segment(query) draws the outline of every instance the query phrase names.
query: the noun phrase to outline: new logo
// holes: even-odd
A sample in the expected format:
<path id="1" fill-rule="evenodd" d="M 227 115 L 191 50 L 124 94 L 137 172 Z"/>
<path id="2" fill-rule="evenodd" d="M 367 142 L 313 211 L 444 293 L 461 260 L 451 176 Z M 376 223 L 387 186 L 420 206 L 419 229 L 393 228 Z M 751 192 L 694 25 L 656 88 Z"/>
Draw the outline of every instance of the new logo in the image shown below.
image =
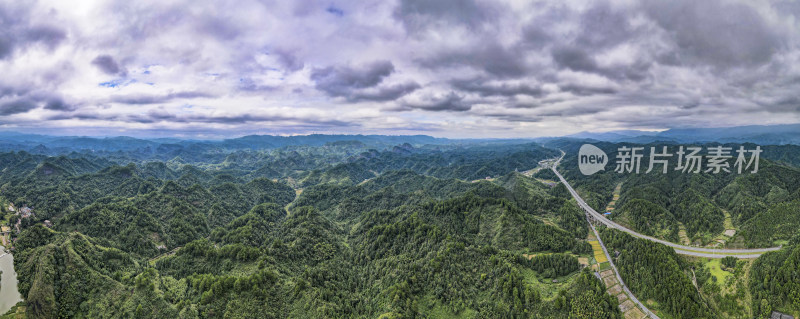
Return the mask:
<path id="1" fill-rule="evenodd" d="M 587 175 L 591 175 L 599 171 L 604 170 L 605 166 L 608 162 L 608 157 L 605 152 L 593 145 L 587 144 L 583 144 L 579 150 L 578 159 L 579 168 L 582 174 Z"/>

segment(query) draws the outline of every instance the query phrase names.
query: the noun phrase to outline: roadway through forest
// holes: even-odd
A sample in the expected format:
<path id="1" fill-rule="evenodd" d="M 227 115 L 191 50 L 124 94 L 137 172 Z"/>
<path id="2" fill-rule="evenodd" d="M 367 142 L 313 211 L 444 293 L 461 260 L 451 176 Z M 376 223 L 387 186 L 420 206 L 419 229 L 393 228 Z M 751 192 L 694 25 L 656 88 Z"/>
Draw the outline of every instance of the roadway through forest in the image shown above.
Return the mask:
<path id="1" fill-rule="evenodd" d="M 565 155 L 562 150 L 562 156 L 555 161 L 551 168 L 558 178 L 563 183 L 582 209 L 586 212 L 587 216 L 590 220 L 595 220 L 600 222 L 611 228 L 614 228 L 627 233 L 635 237 L 645 239 L 672 247 L 679 254 L 701 257 L 714 258 L 722 258 L 728 256 L 739 258 L 756 258 L 766 252 L 779 250 L 782 246 L 768 248 L 746 249 L 718 249 L 687 246 L 678 244 L 641 234 L 606 218 L 599 213 L 587 204 L 556 169 L 556 168 Z"/>
<path id="2" fill-rule="evenodd" d="M 631 300 L 644 313 L 645 317 L 649 317 L 653 319 L 660 319 L 657 315 L 648 309 L 645 305 L 641 303 L 629 289 L 621 277 L 618 270 L 597 231 L 593 225 L 589 223 L 590 228 L 594 233 L 601 247 L 603 252 L 606 257 L 618 283 L 622 288 L 622 293 L 626 294 L 628 300 Z M 634 307 L 627 308 L 623 302 L 620 306 L 620 310 L 624 312 L 631 310 Z M 610 285 L 607 290 L 610 294 L 613 285 Z M 644 318 L 643 316 L 636 319 Z M 605 285 L 607 281 L 603 281 Z M 587 216 L 587 222 L 588 220 L 588 214 Z"/>

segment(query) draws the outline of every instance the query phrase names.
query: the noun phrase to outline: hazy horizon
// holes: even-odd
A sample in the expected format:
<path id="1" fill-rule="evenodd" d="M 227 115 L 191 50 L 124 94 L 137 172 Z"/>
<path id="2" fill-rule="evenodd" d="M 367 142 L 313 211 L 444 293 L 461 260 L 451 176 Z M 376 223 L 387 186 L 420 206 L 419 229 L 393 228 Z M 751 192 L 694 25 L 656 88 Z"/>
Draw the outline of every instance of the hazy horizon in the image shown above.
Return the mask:
<path id="1" fill-rule="evenodd" d="M 661 139 L 665 141 L 691 140 L 696 141 L 745 141 L 772 144 L 800 144 L 797 133 L 791 129 L 800 129 L 800 123 L 775 125 L 754 125 L 712 128 L 671 128 L 663 130 L 611 130 L 583 131 L 573 134 L 521 137 L 494 137 L 490 136 L 478 137 L 450 137 L 427 134 L 385 134 L 353 133 L 328 133 L 258 134 L 232 135 L 208 138 L 149 135 L 81 135 L 59 134 L 44 134 L 15 131 L 0 131 L 0 137 L 14 138 L 18 135 L 23 136 L 39 136 L 47 138 L 91 138 L 98 139 L 121 138 L 131 138 L 154 141 L 162 139 L 185 141 L 203 141 L 216 142 L 253 136 L 276 137 L 305 137 L 317 135 L 322 136 L 365 136 L 388 137 L 426 137 L 456 141 L 462 140 L 487 141 L 495 140 L 499 141 L 508 140 L 535 140 L 545 138 L 574 138 L 583 139 L 587 138 L 596 140 L 618 142 L 624 140 L 645 143 Z M 691 137 L 687 136 L 687 129 Z"/>

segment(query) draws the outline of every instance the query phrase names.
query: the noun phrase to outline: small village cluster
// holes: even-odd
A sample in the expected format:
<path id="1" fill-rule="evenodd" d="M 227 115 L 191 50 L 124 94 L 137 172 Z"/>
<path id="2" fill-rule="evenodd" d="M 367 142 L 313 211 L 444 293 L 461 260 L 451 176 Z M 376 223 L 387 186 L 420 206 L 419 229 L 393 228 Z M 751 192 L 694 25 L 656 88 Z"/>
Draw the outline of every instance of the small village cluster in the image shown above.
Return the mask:
<path id="1" fill-rule="evenodd" d="M 19 217 L 14 225 L 16 233 L 19 233 L 21 230 L 21 224 L 23 219 L 27 219 L 35 216 L 35 214 L 32 207 L 24 206 L 20 208 L 15 207 L 13 203 L 9 203 L 9 206 L 7 207 L 8 211 L 12 212 Z M 4 236 L 3 237 L 2 241 L 5 247 L 7 241 L 7 237 L 11 231 L 10 227 L 4 225 L 0 227 L 0 236 Z M 49 220 L 44 220 L 42 224 L 46 227 L 52 228 L 52 222 Z"/>

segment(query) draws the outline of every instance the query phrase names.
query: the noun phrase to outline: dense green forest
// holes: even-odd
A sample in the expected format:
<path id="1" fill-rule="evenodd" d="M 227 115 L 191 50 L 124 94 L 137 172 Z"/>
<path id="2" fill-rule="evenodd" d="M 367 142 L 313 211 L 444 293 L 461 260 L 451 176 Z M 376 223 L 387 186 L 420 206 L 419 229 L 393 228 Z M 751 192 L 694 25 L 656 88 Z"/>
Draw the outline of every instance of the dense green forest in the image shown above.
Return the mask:
<path id="1" fill-rule="evenodd" d="M 796 314 L 800 309 L 800 264 L 800 243 L 795 239 L 790 247 L 779 251 L 766 254 L 756 260 L 753 264 L 750 274 L 749 286 L 752 297 L 752 308 L 755 315 L 762 316 L 776 310 Z"/>
<path id="2" fill-rule="evenodd" d="M 227 318 L 259 316 L 278 318 L 410 318 L 439 317 L 622 318 L 615 299 L 605 293 L 602 283 L 589 272 L 580 270 L 576 256 L 589 256 L 586 221 L 568 195 L 516 172 L 535 168 L 539 160 L 556 157 L 559 152 L 533 144 L 459 147 L 418 148 L 405 144 L 379 151 L 366 149 L 356 142 L 315 147 L 293 146 L 275 150 L 233 152 L 220 163 L 185 164 L 180 161 L 132 161 L 121 153 L 115 157 L 68 154 L 52 157 L 21 152 L 0 154 L 0 194 L 11 204 L 32 209 L 32 216 L 9 215 L 10 224 L 20 223 L 21 233 L 13 232 L 15 264 L 28 318 L 76 317 L 107 318 Z M 545 253 L 531 260 L 522 256 L 532 253 Z M 555 286 L 550 279 L 558 278 L 563 281 Z"/>
<path id="3" fill-rule="evenodd" d="M 692 282 L 691 277 L 686 274 L 689 270 L 689 264 L 668 247 L 646 240 L 635 238 L 625 233 L 610 229 L 606 229 L 600 232 L 603 239 L 609 249 L 619 252 L 615 262 L 623 279 L 638 298 L 645 300 L 654 300 L 651 306 L 669 316 L 677 318 L 715 318 L 712 312 L 702 299 Z"/>
<path id="4" fill-rule="evenodd" d="M 559 150 L 532 143 L 453 145 L 398 144 L 379 150 L 359 141 L 267 148 L 243 148 L 220 154 L 201 150 L 191 161 L 142 159 L 127 151 L 93 154 L 74 152 L 51 156 L 21 152 L 0 153 L 0 196 L 6 223 L 21 230 L 12 232 L 14 261 L 24 302 L 12 310 L 33 318 L 81 317 L 92 318 L 248 318 L 254 316 L 276 318 L 622 318 L 618 302 L 580 258 L 592 260 L 586 218 L 562 184 L 550 185 L 541 182 L 556 179 L 550 170 L 522 173 L 537 167 L 539 161 L 560 156 Z M 605 229 L 601 234 L 609 249 L 620 253 L 615 260 L 632 291 L 667 318 L 712 318 L 721 313 L 730 318 L 760 314 L 767 309 L 795 311 L 796 252 L 789 243 L 796 239 L 797 169 L 766 161 L 763 175 L 733 177 L 695 176 L 639 176 L 631 179 L 601 172 L 595 180 L 575 176 L 574 162 L 565 159 L 562 170 L 592 206 L 603 207 L 611 200 L 615 185 L 623 183 L 620 207 L 630 223 L 642 231 L 676 240 L 680 223 L 694 238 L 722 230 L 721 211 L 729 211 L 740 227 L 739 241 L 756 247 L 783 239 L 788 248 L 751 262 L 718 263 L 739 279 L 724 287 L 700 261 L 688 260 L 664 246 Z M 18 209 L 28 207 L 33 214 L 24 217 L 6 209 L 11 204 Z M 773 218 L 788 218 L 785 224 L 769 224 Z M 556 145 L 569 153 L 575 144 Z"/>
<path id="5" fill-rule="evenodd" d="M 584 176 L 578 171 L 576 157 L 566 156 L 559 170 L 573 185 L 587 203 L 598 211 L 604 212 L 612 201 L 615 187 L 621 186 L 619 197 L 615 202 L 615 210 L 610 218 L 642 233 L 671 241 L 700 246 L 710 246 L 721 245 L 733 248 L 778 246 L 786 243 L 798 234 L 800 215 L 798 203 L 800 199 L 800 170 L 793 155 L 797 153 L 798 146 L 765 146 L 760 160 L 758 172 L 754 174 L 720 173 L 684 173 L 673 168 L 677 164 L 674 158 L 666 174 L 659 172 L 645 173 L 649 165 L 649 148 L 668 146 L 675 153 L 676 145 L 654 144 L 638 145 L 634 144 L 598 142 L 593 144 L 604 150 L 610 157 L 606 170 L 590 176 Z M 646 151 L 641 160 L 641 173 L 621 174 L 614 172 L 617 149 L 623 146 L 643 146 Z M 582 143 L 573 141 L 555 141 L 546 145 L 575 153 Z M 549 178 L 552 173 L 543 171 L 536 177 Z M 727 230 L 735 230 L 734 235 L 729 236 L 722 234 Z M 725 144 L 732 149 L 737 149 L 740 144 Z M 742 144 L 747 149 L 755 149 L 754 144 Z M 708 147 L 718 144 L 703 144 L 699 147 Z"/>

